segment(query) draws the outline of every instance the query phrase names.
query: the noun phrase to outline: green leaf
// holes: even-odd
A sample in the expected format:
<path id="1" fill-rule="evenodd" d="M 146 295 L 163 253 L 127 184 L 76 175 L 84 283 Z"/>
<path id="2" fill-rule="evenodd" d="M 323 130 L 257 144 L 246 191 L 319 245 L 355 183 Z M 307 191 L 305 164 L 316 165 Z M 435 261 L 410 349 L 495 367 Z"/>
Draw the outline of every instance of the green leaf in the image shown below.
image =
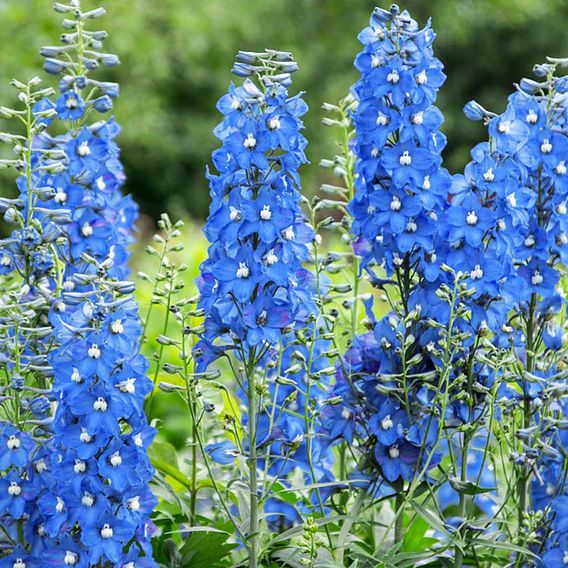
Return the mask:
<path id="1" fill-rule="evenodd" d="M 180 551 L 182 555 L 182 561 L 181 566 L 190 566 L 193 568 L 227 568 L 231 565 L 230 556 L 231 551 L 237 546 L 235 543 L 228 543 L 229 534 L 224 532 L 215 532 L 207 531 L 205 532 L 193 532 L 186 541 Z"/>
<path id="2" fill-rule="evenodd" d="M 402 551 L 406 552 L 419 551 L 425 550 L 434 545 L 437 541 L 437 539 L 425 536 L 429 528 L 428 524 L 422 517 L 418 517 L 407 530 L 404 537 L 402 545 Z"/>
<path id="3" fill-rule="evenodd" d="M 487 487 L 482 487 L 470 481 L 462 481 L 455 477 L 450 477 L 449 482 L 452 488 L 459 493 L 467 495 L 476 495 L 491 492 L 497 489 L 493 487 L 485 488 Z"/>

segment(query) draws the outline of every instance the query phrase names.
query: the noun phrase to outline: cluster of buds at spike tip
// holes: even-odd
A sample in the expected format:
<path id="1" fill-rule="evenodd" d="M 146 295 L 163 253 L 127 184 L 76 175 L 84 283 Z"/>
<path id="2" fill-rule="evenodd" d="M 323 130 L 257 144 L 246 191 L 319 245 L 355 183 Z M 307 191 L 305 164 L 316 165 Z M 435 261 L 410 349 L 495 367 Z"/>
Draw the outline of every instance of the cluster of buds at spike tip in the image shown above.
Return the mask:
<path id="1" fill-rule="evenodd" d="M 293 57 L 292 53 L 268 49 L 263 52 L 238 51 L 232 72 L 238 76 L 242 77 L 259 76 L 264 82 L 265 78 L 269 78 L 271 82 L 276 82 L 288 87 L 291 83 L 291 74 L 298 70 L 298 66 Z"/>

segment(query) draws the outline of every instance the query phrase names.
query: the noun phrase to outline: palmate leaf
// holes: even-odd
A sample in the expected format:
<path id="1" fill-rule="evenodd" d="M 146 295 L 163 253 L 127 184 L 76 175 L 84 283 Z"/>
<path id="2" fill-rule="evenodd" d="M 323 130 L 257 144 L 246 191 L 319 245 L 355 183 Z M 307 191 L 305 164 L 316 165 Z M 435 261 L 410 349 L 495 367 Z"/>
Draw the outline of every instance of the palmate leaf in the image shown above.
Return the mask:
<path id="1" fill-rule="evenodd" d="M 230 535 L 221 531 L 209 532 L 206 527 L 202 527 L 204 532 L 192 532 L 180 551 L 182 558 L 182 562 L 181 566 L 185 567 L 200 568 L 223 568 L 231 566 L 230 553 L 238 544 L 228 542 Z"/>

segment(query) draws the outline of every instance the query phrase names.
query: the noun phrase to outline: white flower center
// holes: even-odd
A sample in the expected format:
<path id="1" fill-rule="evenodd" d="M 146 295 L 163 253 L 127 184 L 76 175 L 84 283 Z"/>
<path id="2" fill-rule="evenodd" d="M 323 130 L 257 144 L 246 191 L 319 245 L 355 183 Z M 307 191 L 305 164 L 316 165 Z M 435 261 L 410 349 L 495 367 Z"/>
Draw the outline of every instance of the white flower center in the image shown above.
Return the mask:
<path id="1" fill-rule="evenodd" d="M 81 233 L 84 237 L 88 237 L 92 235 L 93 233 L 93 227 L 89 224 L 91 223 L 85 222 L 87 223 L 84 223 L 81 229 Z"/>
<path id="2" fill-rule="evenodd" d="M 82 431 L 79 437 L 80 441 L 83 443 L 90 443 L 92 440 L 92 436 L 88 433 L 86 429 L 82 428 Z"/>
<path id="3" fill-rule="evenodd" d="M 414 233 L 417 229 L 417 225 L 413 218 L 410 218 L 407 223 L 406 228 L 406 232 Z"/>
<path id="4" fill-rule="evenodd" d="M 137 391 L 135 385 L 136 379 L 132 377 L 121 382 L 116 385 L 119 390 L 124 393 L 133 394 Z"/>
<path id="5" fill-rule="evenodd" d="M 484 181 L 488 182 L 492 182 L 495 178 L 495 176 L 492 168 L 489 168 L 485 173 L 484 171 L 483 177 Z"/>
<path id="6" fill-rule="evenodd" d="M 275 254 L 273 249 L 272 249 L 265 255 L 264 260 L 265 265 L 270 266 L 278 262 L 278 258 Z"/>
<path id="7" fill-rule="evenodd" d="M 425 70 L 422 70 L 415 78 L 417 83 L 420 85 L 426 84 L 428 79 L 427 74 Z"/>
<path id="8" fill-rule="evenodd" d="M 97 187 L 98 189 L 102 191 L 102 190 L 106 189 L 106 184 L 103 177 L 101 175 L 96 181 Z"/>
<path id="9" fill-rule="evenodd" d="M 34 464 L 36 472 L 40 474 L 47 470 L 47 465 L 44 459 L 43 458 L 39 460 Z"/>
<path id="10" fill-rule="evenodd" d="M 400 455 L 399 446 L 395 444 L 389 448 L 389 455 L 391 459 L 397 459 L 399 456 Z"/>
<path id="11" fill-rule="evenodd" d="M 85 157 L 91 154 L 91 151 L 87 141 L 84 141 L 78 146 L 77 151 L 78 155 L 82 157 Z"/>
<path id="12" fill-rule="evenodd" d="M 379 149 L 375 146 L 374 145 L 371 151 L 371 157 L 373 158 L 377 158 L 379 155 Z"/>
<path id="13" fill-rule="evenodd" d="M 21 493 L 21 489 L 20 485 L 16 482 L 15 481 L 11 481 L 9 486 L 8 488 L 8 492 L 9 496 L 16 497 L 20 495 Z"/>
<path id="14" fill-rule="evenodd" d="M 393 422 L 390 415 L 386 415 L 381 421 L 380 425 L 382 430 L 386 431 L 393 427 Z"/>
<path id="15" fill-rule="evenodd" d="M 371 66 L 374 68 L 378 68 L 381 64 L 381 60 L 379 56 L 375 54 L 373 54 L 371 60 Z"/>
<path id="16" fill-rule="evenodd" d="M 481 279 L 482 278 L 484 273 L 479 264 L 478 263 L 472 271 L 471 271 L 470 275 L 473 280 Z"/>
<path id="17" fill-rule="evenodd" d="M 240 279 L 244 279 L 248 278 L 250 274 L 250 270 L 246 264 L 247 263 L 241 262 L 240 263 L 236 273 L 236 277 Z"/>
<path id="18" fill-rule="evenodd" d="M 74 468 L 73 468 L 75 473 L 78 474 L 85 473 L 86 469 L 86 463 L 78 459 L 75 460 Z"/>
<path id="19" fill-rule="evenodd" d="M 401 156 L 399 158 L 399 164 L 402 166 L 410 166 L 412 163 L 412 158 L 409 152 L 405 150 Z"/>
<path id="20" fill-rule="evenodd" d="M 57 191 L 54 197 L 54 200 L 56 203 L 63 204 L 67 201 L 67 194 L 61 188 L 57 188 Z"/>
<path id="21" fill-rule="evenodd" d="M 385 126 L 389 123 L 389 119 L 387 115 L 386 115 L 381 112 L 380 111 L 376 120 L 376 124 L 380 126 Z"/>
<path id="22" fill-rule="evenodd" d="M 412 114 L 411 121 L 414 125 L 422 125 L 424 120 L 422 111 L 421 111 L 417 113 L 413 115 Z"/>
<path id="23" fill-rule="evenodd" d="M 65 555 L 64 560 L 65 565 L 75 565 L 77 562 L 79 558 L 78 554 L 75 553 L 71 551 L 66 551 Z"/>
<path id="24" fill-rule="evenodd" d="M 393 84 L 397 84 L 400 80 L 400 76 L 397 70 L 396 69 L 392 71 L 387 75 L 387 81 Z"/>
<path id="25" fill-rule="evenodd" d="M 563 563 L 566 565 L 568 565 L 568 551 L 564 551 L 563 558 Z"/>
<path id="26" fill-rule="evenodd" d="M 11 265 L 11 258 L 7 255 L 3 254 L 0 260 L 0 264 L 5 267 L 7 267 Z"/>
<path id="27" fill-rule="evenodd" d="M 124 330 L 124 328 L 121 320 L 117 320 L 112 322 L 110 327 L 113 334 L 122 334 Z"/>
<path id="28" fill-rule="evenodd" d="M 429 190 L 431 187 L 430 176 L 428 175 L 429 176 L 425 176 L 422 187 L 422 189 L 427 190 Z"/>
<path id="29" fill-rule="evenodd" d="M 77 368 L 73 368 L 73 371 L 71 376 L 71 380 L 75 383 L 81 383 L 82 381 L 82 377 L 81 377 Z"/>
<path id="30" fill-rule="evenodd" d="M 568 236 L 564 231 L 557 236 L 557 244 L 561 245 L 565 245 L 568 244 Z"/>
<path id="31" fill-rule="evenodd" d="M 526 122 L 528 122 L 530 124 L 534 124 L 536 123 L 538 119 L 538 115 L 537 114 L 534 110 L 531 110 L 527 113 L 526 118 Z"/>
<path id="32" fill-rule="evenodd" d="M 567 211 L 566 204 L 564 203 L 562 203 L 557 206 L 556 211 L 558 215 L 565 215 Z"/>
<path id="33" fill-rule="evenodd" d="M 102 528 L 100 532 L 102 538 L 105 539 L 109 539 L 113 537 L 113 530 L 111 526 L 107 523 L 105 523 Z"/>
<path id="34" fill-rule="evenodd" d="M 295 233 L 292 226 L 291 226 L 284 230 L 283 234 L 283 238 L 286 240 L 293 240 L 295 237 Z"/>
<path id="35" fill-rule="evenodd" d="M 398 211 L 402 208 L 402 204 L 398 196 L 394 195 L 392 199 L 390 205 L 390 209 L 393 211 Z"/>
<path id="36" fill-rule="evenodd" d="M 257 144 L 257 141 L 252 133 L 249 133 L 243 143 L 244 147 L 250 150 L 255 148 Z"/>
<path id="37" fill-rule="evenodd" d="M 94 401 L 93 405 L 93 409 L 96 411 L 102 412 L 106 412 L 108 407 L 108 403 L 103 397 L 99 397 Z"/>
<path id="38" fill-rule="evenodd" d="M 281 123 L 279 117 L 274 117 L 269 120 L 268 125 L 271 130 L 276 130 L 280 128 L 281 127 Z"/>
<path id="39" fill-rule="evenodd" d="M 140 507 L 139 496 L 136 496 L 132 498 L 127 500 L 127 507 L 131 510 L 135 512 L 139 511 Z"/>
<path id="40" fill-rule="evenodd" d="M 472 210 L 467 214 L 466 219 L 467 224 L 472 226 L 477 224 L 478 220 L 476 213 Z"/>
<path id="41" fill-rule="evenodd" d="M 88 350 L 88 356 L 93 359 L 99 359 L 101 354 L 101 351 L 97 344 L 92 344 L 90 348 Z"/>
<path id="42" fill-rule="evenodd" d="M 113 467 L 119 467 L 122 463 L 122 458 L 119 452 L 118 451 L 111 455 L 110 460 L 109 459 L 110 463 Z"/>
<path id="43" fill-rule="evenodd" d="M 547 154 L 551 152 L 553 148 L 548 138 L 545 138 L 542 143 L 540 149 L 543 154 Z"/>
<path id="44" fill-rule="evenodd" d="M 533 273 L 533 275 L 531 279 L 532 284 L 536 286 L 541 284 L 543 281 L 543 277 L 541 273 L 537 270 Z"/>
<path id="45" fill-rule="evenodd" d="M 12 564 L 12 568 L 26 568 L 26 563 L 21 558 L 17 558 L 15 562 Z"/>
<path id="46" fill-rule="evenodd" d="M 59 497 L 56 497 L 57 502 L 55 507 L 55 511 L 58 513 L 60 513 L 64 511 L 65 505 L 64 501 Z"/>
<path id="47" fill-rule="evenodd" d="M 94 496 L 87 492 L 85 492 L 82 497 L 81 502 L 83 506 L 88 507 L 92 507 L 95 501 Z"/>
<path id="48" fill-rule="evenodd" d="M 530 248 L 530 247 L 534 246 L 536 241 L 533 235 L 528 235 L 524 241 L 525 246 Z"/>
<path id="49" fill-rule="evenodd" d="M 269 205 L 264 205 L 261 211 L 260 212 L 260 218 L 263 220 L 267 221 L 271 219 L 272 214 Z"/>
<path id="50" fill-rule="evenodd" d="M 230 212 L 229 216 L 231 221 L 240 221 L 241 217 L 241 211 L 232 206 L 230 206 Z"/>
<path id="51" fill-rule="evenodd" d="M 141 434 L 137 433 L 139 434 L 134 435 L 133 439 L 135 444 L 137 447 L 141 447 L 143 446 L 143 442 Z"/>
<path id="52" fill-rule="evenodd" d="M 510 132 L 511 128 L 511 123 L 508 121 L 503 121 L 499 123 L 498 127 L 498 131 L 502 134 L 507 134 Z"/>
<path id="53" fill-rule="evenodd" d="M 567 168 L 563 159 L 555 168 L 557 175 L 565 175 L 567 172 Z"/>
<path id="54" fill-rule="evenodd" d="M 516 195 L 515 193 L 512 193 L 507 196 L 507 199 L 511 207 L 515 207 L 517 206 Z"/>
<path id="55" fill-rule="evenodd" d="M 21 441 L 18 437 L 14 435 L 10 435 L 6 443 L 7 446 L 9 450 L 19 449 L 21 445 Z"/>

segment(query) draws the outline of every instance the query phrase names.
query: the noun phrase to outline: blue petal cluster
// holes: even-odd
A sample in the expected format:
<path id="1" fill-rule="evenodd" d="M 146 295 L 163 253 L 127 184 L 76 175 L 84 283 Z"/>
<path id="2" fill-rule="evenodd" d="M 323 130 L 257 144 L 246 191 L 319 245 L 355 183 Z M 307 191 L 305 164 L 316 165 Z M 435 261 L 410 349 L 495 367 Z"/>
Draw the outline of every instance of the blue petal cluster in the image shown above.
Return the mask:
<path id="1" fill-rule="evenodd" d="M 198 286 L 201 294 L 200 307 L 205 310 L 205 330 L 198 351 L 200 366 L 204 368 L 223 353 L 234 350 L 244 361 L 251 352 L 261 353 L 265 346 L 275 345 L 290 329 L 307 321 L 314 309 L 311 292 L 313 276 L 302 267 L 302 262 L 308 258 L 308 245 L 314 236 L 300 207 L 298 167 L 306 161 L 304 151 L 306 140 L 301 133 L 301 117 L 308 109 L 300 95 L 289 97 L 286 86 L 266 74 L 259 85 L 249 78 L 239 87 L 231 85 L 228 93 L 219 100 L 218 107 L 225 117 L 214 132 L 223 146 L 214 152 L 213 161 L 218 174 L 209 174 L 212 201 L 205 231 L 210 244 L 207 260 L 202 263 Z"/>

